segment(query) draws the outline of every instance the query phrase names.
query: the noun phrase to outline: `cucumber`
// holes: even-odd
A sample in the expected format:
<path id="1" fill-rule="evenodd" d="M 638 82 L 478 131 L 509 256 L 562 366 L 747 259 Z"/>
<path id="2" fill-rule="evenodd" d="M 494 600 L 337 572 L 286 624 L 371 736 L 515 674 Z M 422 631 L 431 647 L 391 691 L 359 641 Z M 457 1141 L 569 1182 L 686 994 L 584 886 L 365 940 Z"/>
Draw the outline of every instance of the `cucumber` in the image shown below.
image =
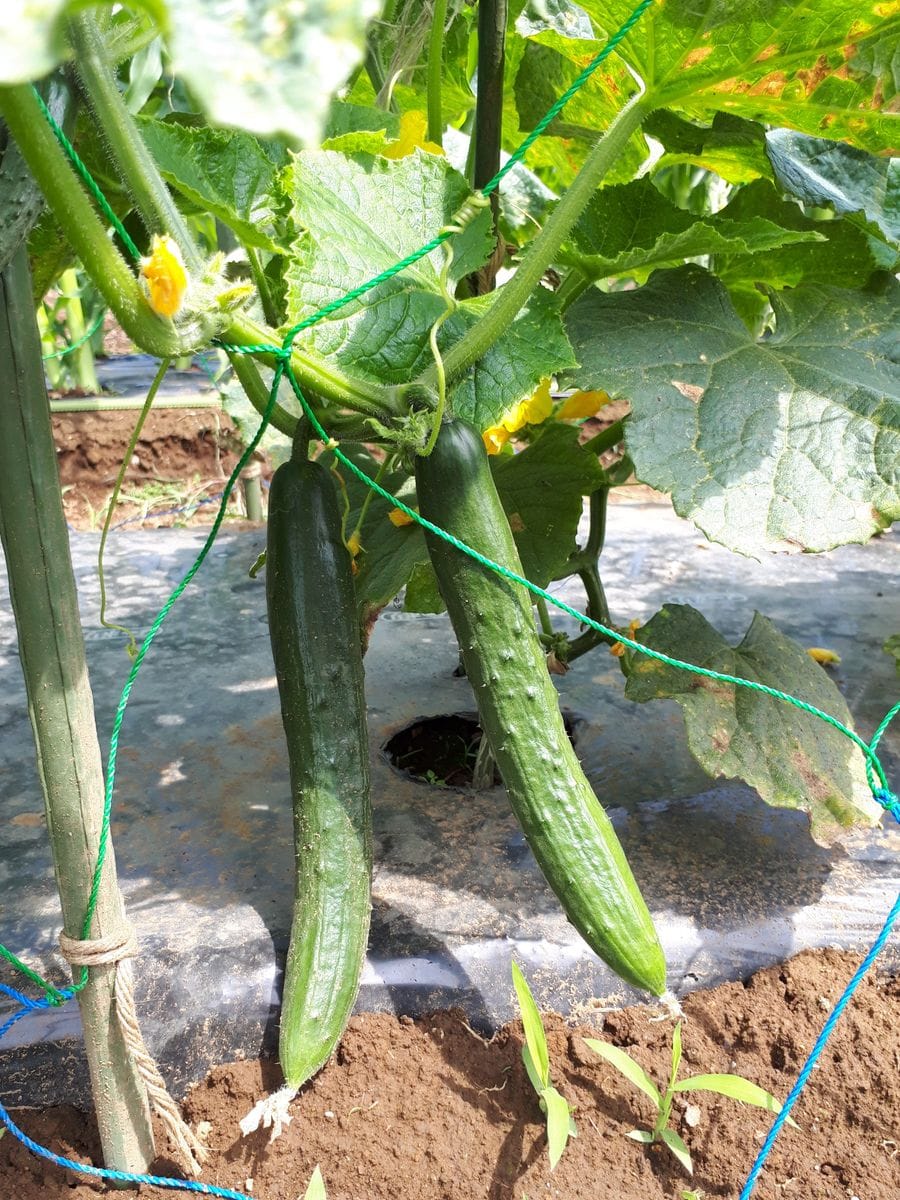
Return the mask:
<path id="1" fill-rule="evenodd" d="M 533 621 L 531 604 L 524 588 L 484 567 L 451 545 L 426 531 L 429 553 L 476 698 L 483 729 L 488 738 L 514 810 L 537 861 L 568 917 L 590 946 L 619 976 L 640 988 L 660 996 L 667 986 L 665 961 L 652 921 L 610 822 L 586 778 L 569 741 Z M 461 420 L 445 422 L 431 455 L 416 459 L 417 498 L 422 515 L 482 554 L 521 575 L 522 569 L 510 528 L 498 496 L 480 434 Z"/>
<path id="2" fill-rule="evenodd" d="M 268 520 L 266 582 L 269 629 L 289 756 L 294 815 L 296 870 L 293 916 L 285 973 L 279 1037 L 279 1056 L 288 1086 L 297 1089 L 329 1059 L 348 1021 L 357 994 L 369 930 L 372 848 L 369 765 L 361 648 L 350 556 L 341 538 L 341 520 L 335 489 L 327 468 L 304 457 L 282 464 L 272 480 Z"/>

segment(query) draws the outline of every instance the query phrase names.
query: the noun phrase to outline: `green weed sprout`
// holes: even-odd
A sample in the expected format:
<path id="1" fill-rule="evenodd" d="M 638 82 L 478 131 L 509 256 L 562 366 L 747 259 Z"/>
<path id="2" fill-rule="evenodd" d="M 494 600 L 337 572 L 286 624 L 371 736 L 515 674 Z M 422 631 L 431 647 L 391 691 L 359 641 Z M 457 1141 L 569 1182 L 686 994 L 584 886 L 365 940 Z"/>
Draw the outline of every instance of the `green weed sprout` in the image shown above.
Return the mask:
<path id="1" fill-rule="evenodd" d="M 314 1170 L 302 1200 L 327 1200 L 326 1191 L 323 1178 L 318 1164 Z"/>
<path id="2" fill-rule="evenodd" d="M 729 1097 L 743 1103 L 763 1108 L 777 1115 L 782 1107 L 773 1095 L 737 1074 L 704 1074 L 677 1081 L 677 1074 L 682 1055 L 681 1021 L 675 1026 L 673 1037 L 671 1074 L 663 1096 L 642 1068 L 624 1051 L 608 1043 L 592 1039 L 584 1039 L 589 1048 L 605 1059 L 630 1082 L 646 1094 L 656 1106 L 657 1114 L 652 1130 L 634 1129 L 625 1136 L 647 1145 L 662 1141 L 689 1174 L 693 1175 L 693 1164 L 689 1150 L 680 1136 L 668 1126 L 675 1093 L 691 1091 L 708 1091 Z M 787 1121 L 797 1129 L 796 1123 L 789 1117 Z"/>
<path id="3" fill-rule="evenodd" d="M 512 976 L 522 1019 L 525 1042 L 522 1051 L 522 1058 L 529 1078 L 538 1096 L 541 1109 L 545 1115 L 551 1171 L 560 1159 L 569 1138 L 576 1136 L 576 1129 L 569 1104 L 551 1083 L 547 1042 L 539 1011 L 526 981 L 517 964 L 512 961 Z"/>

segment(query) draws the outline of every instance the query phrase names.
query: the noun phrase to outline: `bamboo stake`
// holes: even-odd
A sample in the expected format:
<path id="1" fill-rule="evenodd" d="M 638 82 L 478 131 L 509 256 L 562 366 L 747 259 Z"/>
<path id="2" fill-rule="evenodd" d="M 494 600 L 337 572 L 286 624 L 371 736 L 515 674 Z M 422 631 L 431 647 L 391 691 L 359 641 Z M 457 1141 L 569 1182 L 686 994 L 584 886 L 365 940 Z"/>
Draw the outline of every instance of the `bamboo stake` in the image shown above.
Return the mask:
<path id="1" fill-rule="evenodd" d="M 0 536 L 4 549 L 53 856 L 66 935 L 80 937 L 99 839 L 104 793 L 101 760 L 53 442 L 26 252 L 23 244 L 0 277 Z M 145 1172 L 155 1154 L 146 1095 L 123 1044 L 113 1005 L 114 965 L 91 968 L 89 984 L 78 995 L 105 1164 L 112 1169 Z M 125 935 L 125 919 L 112 852 L 107 855 L 91 938 Z"/>

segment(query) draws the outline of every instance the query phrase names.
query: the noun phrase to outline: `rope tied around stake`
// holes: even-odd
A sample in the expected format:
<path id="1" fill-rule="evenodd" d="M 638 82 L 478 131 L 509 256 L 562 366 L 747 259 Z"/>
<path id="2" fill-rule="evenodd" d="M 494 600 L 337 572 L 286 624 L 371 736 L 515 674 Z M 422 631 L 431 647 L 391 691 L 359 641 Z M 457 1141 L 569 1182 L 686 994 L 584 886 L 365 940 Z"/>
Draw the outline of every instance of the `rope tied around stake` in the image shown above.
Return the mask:
<path id="1" fill-rule="evenodd" d="M 144 1086 L 152 1109 L 158 1116 L 170 1139 L 190 1173 L 199 1177 L 202 1163 L 208 1158 L 206 1149 L 183 1119 L 143 1038 L 137 1014 L 132 960 L 140 954 L 134 927 L 128 922 L 124 922 L 121 932 L 91 939 L 73 938 L 63 932 L 59 935 L 59 950 L 70 965 L 89 969 L 107 966 L 114 968 L 115 976 L 113 993 L 117 1023 L 129 1055 Z"/>

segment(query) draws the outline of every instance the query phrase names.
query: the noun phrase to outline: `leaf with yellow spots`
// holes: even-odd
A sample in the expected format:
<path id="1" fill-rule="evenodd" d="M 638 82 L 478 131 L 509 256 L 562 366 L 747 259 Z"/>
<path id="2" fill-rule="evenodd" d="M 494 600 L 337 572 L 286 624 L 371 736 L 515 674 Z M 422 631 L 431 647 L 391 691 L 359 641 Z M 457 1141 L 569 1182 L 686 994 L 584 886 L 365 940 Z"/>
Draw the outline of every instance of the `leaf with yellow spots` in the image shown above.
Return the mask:
<path id="1" fill-rule="evenodd" d="M 813 838 L 827 845 L 843 827 L 877 823 L 882 815 L 868 788 L 862 754 L 848 737 L 786 702 L 721 680 L 703 677 L 632 652 L 623 661 L 627 677 L 625 697 L 639 702 L 672 698 L 682 708 L 690 752 L 710 775 L 741 779 L 756 789 L 767 804 L 808 812 Z M 852 728 L 852 720 L 845 701 L 828 674 L 815 664 L 803 647 L 780 632 L 768 619 L 757 613 L 740 643 L 733 647 L 700 613 L 688 605 L 667 605 L 640 629 L 636 640 L 663 654 L 798 696 Z"/>
<path id="2" fill-rule="evenodd" d="M 188 278 L 179 246 L 169 235 L 153 235 L 150 256 L 142 258 L 140 264 L 140 273 L 146 284 L 150 306 L 160 315 L 171 318 L 180 310 L 188 285 Z"/>
<path id="3" fill-rule="evenodd" d="M 427 140 L 426 132 L 427 120 L 425 113 L 417 110 L 410 110 L 400 116 L 399 134 L 396 140 L 388 142 L 378 153 L 389 159 L 400 159 L 408 156 L 418 149 L 433 155 L 443 155 L 444 151 L 441 146 Z"/>
<path id="4" fill-rule="evenodd" d="M 615 52 L 645 80 L 654 108 L 669 107 L 708 122 L 717 112 L 731 113 L 774 126 L 788 127 L 819 136 L 848 141 L 879 154 L 897 146 L 897 87 L 893 72 L 900 35 L 900 3 L 896 0 L 750 0 L 744 2 L 697 4 L 690 0 L 668 0 L 651 6 Z M 634 9 L 633 0 L 579 0 L 592 19 L 598 38 L 611 35 Z M 598 111 L 595 119 L 601 128 L 611 114 Z"/>

